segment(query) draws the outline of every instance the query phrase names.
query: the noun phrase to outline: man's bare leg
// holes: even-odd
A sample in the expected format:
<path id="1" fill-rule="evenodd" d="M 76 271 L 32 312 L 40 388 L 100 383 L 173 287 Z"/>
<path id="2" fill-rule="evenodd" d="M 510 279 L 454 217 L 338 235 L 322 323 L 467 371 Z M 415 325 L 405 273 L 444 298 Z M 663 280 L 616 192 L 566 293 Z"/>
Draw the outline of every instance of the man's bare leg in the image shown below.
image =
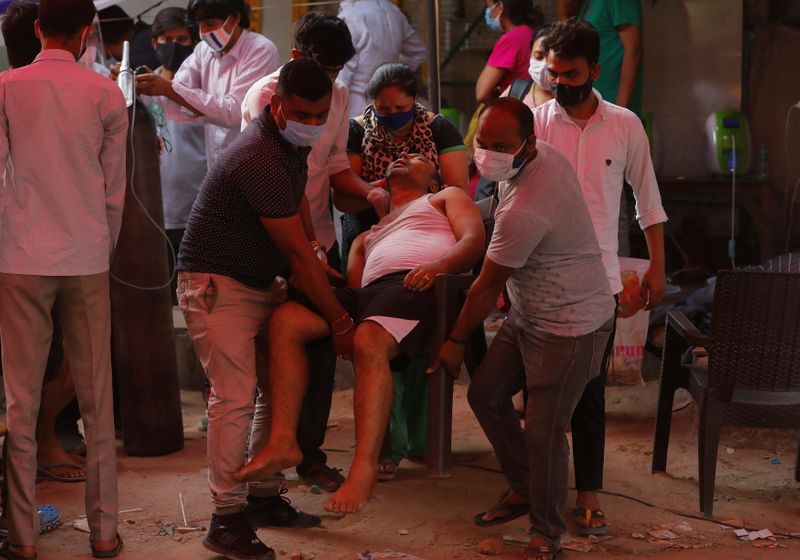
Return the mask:
<path id="1" fill-rule="evenodd" d="M 389 362 L 399 354 L 399 346 L 391 335 L 375 322 L 365 321 L 357 326 L 354 341 L 354 365 L 355 377 L 354 406 L 356 441 L 355 455 L 346 480 L 342 487 L 331 496 L 324 506 L 326 510 L 336 512 L 357 512 L 368 501 L 376 480 L 378 459 L 390 412 L 393 388 Z"/>
<path id="2" fill-rule="evenodd" d="M 37 449 L 37 462 L 40 467 L 47 467 L 55 475 L 67 478 L 85 478 L 86 474 L 82 467 L 85 463 L 85 458 L 68 454 L 63 448 L 57 437 L 55 426 L 57 416 L 75 397 L 75 391 L 67 359 L 65 357 L 59 367 L 59 372 L 53 380 L 43 385 L 41 405 L 36 429 Z"/>
<path id="3" fill-rule="evenodd" d="M 297 303 L 289 302 L 275 309 L 270 320 L 268 339 L 269 352 L 268 363 L 271 410 L 270 435 L 267 442 L 244 467 L 233 475 L 237 480 L 256 481 L 269 479 L 277 472 L 300 463 L 303 456 L 296 439 L 297 427 L 303 400 L 307 389 L 309 376 L 305 345 L 310 341 L 330 334 L 329 326 L 323 318 Z"/>

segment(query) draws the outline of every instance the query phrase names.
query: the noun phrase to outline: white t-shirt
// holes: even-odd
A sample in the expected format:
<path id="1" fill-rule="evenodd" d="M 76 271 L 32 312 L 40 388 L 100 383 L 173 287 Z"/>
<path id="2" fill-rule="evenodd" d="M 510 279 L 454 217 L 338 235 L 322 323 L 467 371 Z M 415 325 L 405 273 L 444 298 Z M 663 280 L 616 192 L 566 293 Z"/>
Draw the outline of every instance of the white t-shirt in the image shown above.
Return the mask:
<path id="1" fill-rule="evenodd" d="M 496 211 L 493 235 L 485 256 L 495 263 L 515 270 L 507 284 L 512 305 L 521 318 L 537 329 L 559 336 L 580 336 L 595 331 L 612 317 L 615 305 L 602 262 L 600 250 L 577 178 L 567 159 L 550 145 L 537 141 L 538 153 L 534 160 L 526 164 L 516 178 L 499 183 L 499 203 Z"/>

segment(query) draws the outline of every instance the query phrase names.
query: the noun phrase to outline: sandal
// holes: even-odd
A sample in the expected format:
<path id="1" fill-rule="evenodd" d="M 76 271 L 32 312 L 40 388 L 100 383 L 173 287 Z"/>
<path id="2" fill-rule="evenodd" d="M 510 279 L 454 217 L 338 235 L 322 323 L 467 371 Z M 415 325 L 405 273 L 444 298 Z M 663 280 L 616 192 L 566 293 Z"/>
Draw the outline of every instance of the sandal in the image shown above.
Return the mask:
<path id="1" fill-rule="evenodd" d="M 392 459 L 386 459 L 380 461 L 378 465 L 377 476 L 377 480 L 383 482 L 394 480 L 399 464 Z"/>
<path id="2" fill-rule="evenodd" d="M 526 549 L 526 555 L 525 560 L 541 560 L 542 556 L 549 555 L 549 560 L 554 560 L 561 554 L 561 548 L 554 549 L 554 547 L 547 545 L 532 546 L 528 545 Z"/>
<path id="3" fill-rule="evenodd" d="M 605 521 L 605 517 L 602 510 L 596 509 L 575 508 L 573 511 L 575 522 L 575 530 L 576 534 L 581 536 L 596 535 L 604 535 L 608 533 L 608 526 Z M 604 525 L 596 526 L 592 526 L 592 521 L 602 520 Z"/>
<path id="4" fill-rule="evenodd" d="M 92 550 L 92 555 L 97 558 L 112 558 L 117 556 L 123 548 L 124 544 L 121 536 L 118 532 L 116 535 L 116 545 L 113 549 L 107 550 L 99 550 L 95 548 L 95 542 L 93 537 L 90 537 L 90 546 Z"/>
<path id="5" fill-rule="evenodd" d="M 45 504 L 38 506 L 37 513 L 40 526 L 40 535 L 58 528 L 61 525 L 62 521 L 61 515 L 58 509 L 54 506 L 50 504 Z"/>
<path id="6" fill-rule="evenodd" d="M 0 549 L 0 558 L 4 558 L 8 560 L 37 560 L 37 553 L 32 556 L 21 556 L 16 554 L 11 550 L 11 546 L 8 541 L 4 541 Z"/>
<path id="7" fill-rule="evenodd" d="M 335 492 L 344 483 L 345 479 L 341 473 L 341 469 L 332 468 L 323 463 L 315 463 L 302 474 L 298 473 L 301 479 L 307 484 L 312 486 L 316 485 L 320 489 L 330 493 Z"/>
<path id="8" fill-rule="evenodd" d="M 482 527 L 489 527 L 505 523 L 529 513 L 530 509 L 530 504 L 511 504 L 506 501 L 509 497 L 512 491 L 510 490 L 502 494 L 499 501 L 488 510 L 477 514 L 473 519 L 475 524 Z M 505 515 L 499 516 L 487 521 L 482 518 L 488 513 L 497 510 L 509 512 Z"/>

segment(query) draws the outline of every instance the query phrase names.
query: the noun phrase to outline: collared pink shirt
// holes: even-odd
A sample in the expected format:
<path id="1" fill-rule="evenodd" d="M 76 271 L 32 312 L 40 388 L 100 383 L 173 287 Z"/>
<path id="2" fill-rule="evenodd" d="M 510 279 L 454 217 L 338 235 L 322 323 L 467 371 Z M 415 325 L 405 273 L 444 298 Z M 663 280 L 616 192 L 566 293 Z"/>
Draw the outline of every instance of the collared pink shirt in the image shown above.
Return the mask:
<path id="1" fill-rule="evenodd" d="M 598 107 L 583 129 L 574 122 L 554 98 L 533 110 L 536 137 L 552 145 L 567 157 L 578 177 L 601 250 L 612 293 L 622 292 L 618 252 L 618 224 L 622 186 L 626 180 L 632 187 L 636 203 L 636 219 L 642 229 L 667 221 L 653 167 L 646 134 L 640 119 L 631 111 L 603 100 L 599 93 L 593 90 L 599 102 Z"/>
<path id="2" fill-rule="evenodd" d="M 122 94 L 114 82 L 77 64 L 72 54 L 66 50 L 46 49 L 29 65 L 0 75 L 0 171 L 5 174 L 0 190 L 0 272 L 45 276 L 73 276 L 97 274 L 108 270 L 111 252 L 120 231 L 126 184 L 126 145 L 128 126 L 128 113 Z"/>

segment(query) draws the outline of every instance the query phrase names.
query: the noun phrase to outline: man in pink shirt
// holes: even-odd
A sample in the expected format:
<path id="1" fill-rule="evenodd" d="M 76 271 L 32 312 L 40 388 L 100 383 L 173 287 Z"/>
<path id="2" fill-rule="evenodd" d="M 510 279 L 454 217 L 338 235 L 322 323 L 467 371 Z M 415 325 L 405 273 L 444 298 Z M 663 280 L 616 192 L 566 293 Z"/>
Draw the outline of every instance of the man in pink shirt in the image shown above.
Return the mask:
<path id="1" fill-rule="evenodd" d="M 6 172 L 0 200 L 0 332 L 3 340 L 3 371 L 7 399 L 9 492 L 9 536 L 2 554 L 10 558 L 35 558 L 39 530 L 35 499 L 36 463 L 35 429 L 44 372 L 53 330 L 50 310 L 58 303 L 62 327 L 86 433 L 86 507 L 93 554 L 113 558 L 123 546 L 117 531 L 117 485 L 110 355 L 109 261 L 120 230 L 125 191 L 127 113 L 124 98 L 113 82 L 75 63 L 85 49 L 96 10 L 91 0 L 41 0 L 36 28 L 43 49 L 31 65 L 4 73 L 0 82 L 0 168 Z"/>

